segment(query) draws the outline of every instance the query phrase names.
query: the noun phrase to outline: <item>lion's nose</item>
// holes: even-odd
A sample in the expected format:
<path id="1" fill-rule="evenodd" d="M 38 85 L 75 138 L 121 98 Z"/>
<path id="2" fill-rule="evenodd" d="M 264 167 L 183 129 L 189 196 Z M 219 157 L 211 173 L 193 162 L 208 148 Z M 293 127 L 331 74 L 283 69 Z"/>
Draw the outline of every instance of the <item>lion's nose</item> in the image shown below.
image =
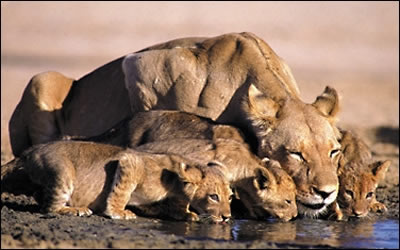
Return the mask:
<path id="1" fill-rule="evenodd" d="M 313 187 L 313 189 L 314 193 L 315 193 L 321 196 L 323 199 L 324 200 L 328 197 L 334 192 L 336 191 L 334 190 L 321 190 L 317 188 Z"/>
<path id="2" fill-rule="evenodd" d="M 227 214 L 229 215 L 222 215 L 222 219 L 225 223 L 227 221 L 231 218 L 231 214 Z"/>

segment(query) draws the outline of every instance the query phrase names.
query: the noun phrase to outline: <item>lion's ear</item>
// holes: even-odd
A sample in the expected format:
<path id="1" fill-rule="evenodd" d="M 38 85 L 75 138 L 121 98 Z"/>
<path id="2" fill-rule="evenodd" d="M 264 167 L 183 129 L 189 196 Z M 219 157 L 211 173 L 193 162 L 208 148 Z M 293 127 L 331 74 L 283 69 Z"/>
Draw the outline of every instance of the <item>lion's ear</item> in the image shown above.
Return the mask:
<path id="1" fill-rule="evenodd" d="M 251 84 L 248 91 L 248 105 L 251 116 L 257 119 L 266 120 L 271 122 L 275 120 L 276 118 L 277 113 L 279 110 L 280 106 L 277 102 L 263 94 L 255 85 Z"/>
<path id="2" fill-rule="evenodd" d="M 321 95 L 317 97 L 315 101 L 312 105 L 327 117 L 333 122 L 337 121 L 336 120 L 336 117 L 339 111 L 339 97 L 337 91 L 333 88 L 326 86 L 325 90 L 324 91 Z"/>

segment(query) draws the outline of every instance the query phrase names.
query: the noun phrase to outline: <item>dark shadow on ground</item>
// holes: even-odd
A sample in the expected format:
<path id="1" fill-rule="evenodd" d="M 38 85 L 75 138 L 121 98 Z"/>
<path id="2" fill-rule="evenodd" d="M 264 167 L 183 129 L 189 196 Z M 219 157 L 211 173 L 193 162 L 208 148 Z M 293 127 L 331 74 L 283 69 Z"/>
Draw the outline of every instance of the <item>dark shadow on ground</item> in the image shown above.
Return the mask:
<path id="1" fill-rule="evenodd" d="M 4 205 L 10 209 L 21 212 L 39 213 L 40 213 L 40 209 L 39 205 L 33 204 L 23 204 L 12 202 L 3 202 L 1 203 L 1 207 L 2 209 Z"/>
<path id="2" fill-rule="evenodd" d="M 397 146 L 399 145 L 399 128 L 383 126 L 384 127 L 378 127 L 375 132 L 375 135 L 378 142 L 389 143 L 393 144 Z"/>

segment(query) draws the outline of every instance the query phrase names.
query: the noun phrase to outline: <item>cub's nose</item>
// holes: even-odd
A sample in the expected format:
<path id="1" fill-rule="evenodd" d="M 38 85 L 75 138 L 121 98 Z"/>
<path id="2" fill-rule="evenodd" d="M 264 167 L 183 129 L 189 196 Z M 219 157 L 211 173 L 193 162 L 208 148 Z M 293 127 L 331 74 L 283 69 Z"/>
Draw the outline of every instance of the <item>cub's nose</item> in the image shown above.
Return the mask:
<path id="1" fill-rule="evenodd" d="M 231 217 L 231 214 L 226 214 L 228 215 L 222 215 L 222 221 L 225 222 L 229 221 Z"/>
<path id="2" fill-rule="evenodd" d="M 362 217 L 366 216 L 367 212 L 365 211 L 357 210 L 353 210 L 353 214 L 357 217 Z"/>

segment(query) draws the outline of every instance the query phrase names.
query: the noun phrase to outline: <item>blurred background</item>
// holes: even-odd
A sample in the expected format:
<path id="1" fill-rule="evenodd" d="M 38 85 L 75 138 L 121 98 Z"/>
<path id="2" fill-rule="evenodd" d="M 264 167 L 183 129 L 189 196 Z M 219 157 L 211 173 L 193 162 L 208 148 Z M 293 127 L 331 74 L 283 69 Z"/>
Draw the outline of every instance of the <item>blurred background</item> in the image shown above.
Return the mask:
<path id="1" fill-rule="evenodd" d="M 326 85 L 335 86 L 342 98 L 341 123 L 357 127 L 389 126 L 396 127 L 398 136 L 399 114 L 399 1 L 355 2 L 225 2 L 146 2 L 51 2 L 13 2 L 1 1 L 1 124 L 2 156 L 9 152 L 8 131 L 8 122 L 13 111 L 20 99 L 27 83 L 34 74 L 49 70 L 59 71 L 66 75 L 77 79 L 106 63 L 125 54 L 133 52 L 154 44 L 177 38 L 192 36 L 216 36 L 224 33 L 249 31 L 254 33 L 264 40 L 289 64 L 298 83 L 304 101 L 313 102 L 317 95 L 321 93 Z"/>

